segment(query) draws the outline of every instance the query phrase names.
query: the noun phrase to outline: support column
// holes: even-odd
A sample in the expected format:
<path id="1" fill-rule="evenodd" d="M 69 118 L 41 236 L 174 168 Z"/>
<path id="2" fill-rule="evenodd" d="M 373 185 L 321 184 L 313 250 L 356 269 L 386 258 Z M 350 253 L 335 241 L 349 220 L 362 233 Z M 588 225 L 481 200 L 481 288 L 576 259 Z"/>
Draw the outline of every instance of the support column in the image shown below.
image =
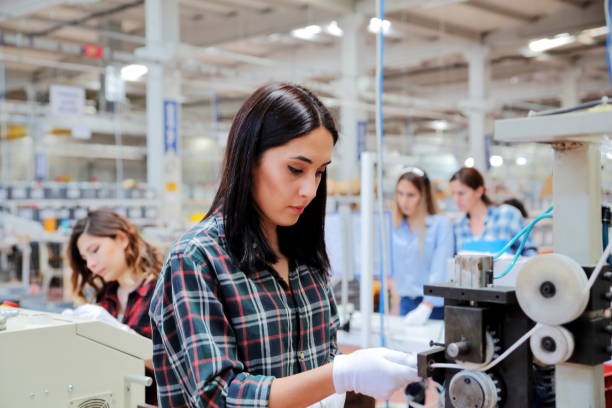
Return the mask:
<path id="1" fill-rule="evenodd" d="M 359 101 L 359 84 L 364 76 L 364 55 L 366 35 L 364 28 L 365 18 L 361 13 L 350 13 L 343 16 L 339 21 L 339 25 L 345 34 L 341 37 L 341 53 L 342 77 L 338 85 L 337 97 L 342 101 L 340 109 L 340 126 L 341 136 L 339 142 L 340 157 L 339 170 L 339 180 L 346 182 L 359 177 L 359 156 L 360 146 L 365 152 L 367 136 L 367 113 L 351 104 Z M 344 322 L 350 315 L 348 303 L 348 282 L 354 278 L 354 252 L 352 234 L 352 218 L 350 202 L 341 201 L 338 208 L 340 216 L 343 262 L 340 310 L 340 316 Z"/>
<path id="2" fill-rule="evenodd" d="M 367 113 L 351 104 L 359 101 L 359 85 L 365 76 L 364 67 L 365 67 L 363 50 L 365 50 L 366 31 L 363 26 L 365 22 L 364 15 L 357 13 L 351 13 L 344 16 L 339 20 L 339 24 L 344 32 L 341 42 L 342 74 L 338 95 L 342 102 L 340 110 L 340 127 L 342 136 L 339 143 L 340 153 L 340 180 L 344 181 L 357 178 L 359 155 L 359 142 L 363 143 L 364 151 L 367 135 Z"/>
<path id="3" fill-rule="evenodd" d="M 474 158 L 474 167 L 484 172 L 488 169 L 487 160 L 488 160 L 485 143 L 487 111 L 489 110 L 488 103 L 490 79 L 490 68 L 488 59 L 490 51 L 487 47 L 474 47 L 465 51 L 464 55 L 467 60 L 469 69 L 468 75 L 469 91 L 469 99 L 464 105 L 464 111 L 468 117 L 469 125 L 470 156 Z"/>
<path id="4" fill-rule="evenodd" d="M 600 153 L 597 145 L 588 143 L 564 142 L 553 146 L 555 150 L 553 174 L 553 195 L 555 207 L 554 212 L 553 239 L 555 252 L 569 256 L 583 266 L 592 266 L 596 264 L 603 250 L 601 235 L 601 184 Z M 603 365 L 591 366 L 565 363 L 556 365 L 555 375 L 557 408 L 584 407 L 605 407 Z"/>
<path id="5" fill-rule="evenodd" d="M 181 215 L 181 175 L 182 171 L 180 133 L 180 73 L 171 67 L 171 63 L 176 54 L 177 46 L 179 42 L 179 0 L 146 0 L 146 35 L 147 43 L 145 48 L 138 50 L 138 53 L 156 62 L 150 64 L 147 80 L 147 179 L 149 186 L 157 192 L 161 203 L 161 222 L 166 225 L 179 224 Z"/>
<path id="6" fill-rule="evenodd" d="M 562 72 L 561 104 L 562 107 L 569 107 L 574 106 L 580 103 L 579 88 L 579 79 L 582 73 L 581 68 L 577 67 L 572 67 Z"/>

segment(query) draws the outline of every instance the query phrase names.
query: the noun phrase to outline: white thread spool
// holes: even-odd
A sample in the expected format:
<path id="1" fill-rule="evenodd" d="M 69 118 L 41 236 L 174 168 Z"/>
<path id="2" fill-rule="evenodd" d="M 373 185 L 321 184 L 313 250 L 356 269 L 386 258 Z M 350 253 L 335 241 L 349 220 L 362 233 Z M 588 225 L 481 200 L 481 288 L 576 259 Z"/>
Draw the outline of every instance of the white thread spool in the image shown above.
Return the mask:
<path id="1" fill-rule="evenodd" d="M 588 302 L 588 281 L 582 267 L 572 259 L 564 255 L 558 254 L 547 254 L 536 256 L 525 263 L 519 272 L 516 283 L 516 293 L 518 301 L 523 311 L 533 320 L 540 323 L 555 326 L 574 320 L 582 314 Z"/>
<path id="2" fill-rule="evenodd" d="M 559 364 L 568 360 L 571 356 L 574 350 L 574 339 L 571 333 L 565 328 L 558 326 L 551 326 L 543 325 L 533 333 L 530 339 L 530 344 L 533 355 L 544 364 L 551 365 Z"/>

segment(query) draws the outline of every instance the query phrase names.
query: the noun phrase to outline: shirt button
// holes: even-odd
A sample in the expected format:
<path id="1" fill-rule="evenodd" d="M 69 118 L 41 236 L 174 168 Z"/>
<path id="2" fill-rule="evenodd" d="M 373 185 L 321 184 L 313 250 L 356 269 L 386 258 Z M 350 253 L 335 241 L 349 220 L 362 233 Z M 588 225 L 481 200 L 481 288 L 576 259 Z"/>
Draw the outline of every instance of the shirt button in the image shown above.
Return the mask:
<path id="1" fill-rule="evenodd" d="M 298 356 L 299 359 L 303 361 L 305 358 L 304 352 L 300 352 Z"/>

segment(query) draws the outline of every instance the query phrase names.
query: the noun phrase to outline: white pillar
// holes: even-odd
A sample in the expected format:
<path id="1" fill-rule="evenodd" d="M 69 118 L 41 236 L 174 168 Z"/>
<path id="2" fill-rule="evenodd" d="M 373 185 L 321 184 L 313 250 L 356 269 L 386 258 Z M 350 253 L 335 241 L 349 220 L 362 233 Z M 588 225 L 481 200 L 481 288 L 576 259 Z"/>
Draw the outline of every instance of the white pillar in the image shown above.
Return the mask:
<path id="1" fill-rule="evenodd" d="M 490 50 L 486 47 L 471 47 L 463 53 L 468 63 L 468 70 L 469 98 L 466 106 L 464 110 L 468 117 L 469 125 L 470 154 L 474 159 L 474 167 L 484 172 L 487 170 L 486 160 L 487 161 L 485 144 L 486 122 L 487 117 L 490 77 L 490 68 L 488 59 Z"/>
<path id="2" fill-rule="evenodd" d="M 369 152 L 364 152 L 361 157 L 361 229 L 360 233 L 361 237 L 361 243 L 360 248 L 361 252 L 360 285 L 361 340 L 360 343 L 362 348 L 366 348 L 372 346 L 371 333 L 371 319 L 373 312 L 373 283 L 375 235 L 374 230 L 374 186 L 375 180 L 374 167 L 376 162 L 375 153 Z"/>
<path id="3" fill-rule="evenodd" d="M 580 103 L 580 100 L 578 84 L 579 79 L 583 71 L 578 67 L 572 67 L 562 72 L 561 100 L 561 107 L 569 107 L 574 106 Z"/>
<path id="4" fill-rule="evenodd" d="M 359 85 L 365 74 L 364 69 L 364 56 L 366 33 L 364 26 L 365 20 L 363 15 L 358 13 L 351 13 L 342 17 L 339 21 L 339 25 L 344 32 L 341 41 L 342 75 L 339 86 L 338 96 L 343 102 L 340 109 L 340 125 L 341 137 L 339 142 L 340 154 L 340 179 L 345 181 L 356 178 L 358 173 L 358 129 L 360 121 L 367 121 L 367 114 L 361 109 L 348 105 L 359 100 Z M 367 122 L 365 130 L 367 136 Z"/>
<path id="5" fill-rule="evenodd" d="M 179 42 L 179 0 L 146 0 L 146 47 L 138 51 L 156 62 L 150 64 L 147 80 L 147 177 L 149 186 L 158 192 L 161 203 L 161 221 L 166 225 L 178 223 L 181 216 L 181 182 L 180 105 L 179 101 L 181 80 L 180 73 L 171 67 L 171 63 L 176 53 L 176 49 Z"/>
<path id="6" fill-rule="evenodd" d="M 555 252 L 569 256 L 584 266 L 592 266 L 596 264 L 603 250 L 601 235 L 601 177 L 599 148 L 595 144 L 566 142 L 555 146 L 553 174 L 553 188 L 554 210 L 553 239 Z M 557 365 L 555 375 L 557 408 L 584 407 L 605 407 L 603 365 L 590 366 L 566 363 Z"/>

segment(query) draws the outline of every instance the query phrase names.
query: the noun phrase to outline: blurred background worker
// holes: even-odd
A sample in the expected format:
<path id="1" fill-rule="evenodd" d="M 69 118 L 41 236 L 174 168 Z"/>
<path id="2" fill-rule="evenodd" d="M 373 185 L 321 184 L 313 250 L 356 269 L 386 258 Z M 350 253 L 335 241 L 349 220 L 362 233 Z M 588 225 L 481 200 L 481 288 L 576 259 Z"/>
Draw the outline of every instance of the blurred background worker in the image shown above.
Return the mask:
<path id="1" fill-rule="evenodd" d="M 443 320 L 443 299 L 436 297 L 423 297 L 423 286 L 432 283 L 439 283 L 447 281 L 447 262 L 453 255 L 454 244 L 451 223 L 445 216 L 439 214 L 428 176 L 423 170 L 415 167 L 406 169 L 397 181 L 393 219 L 394 225 L 392 238 L 393 242 L 394 272 L 390 280 L 394 312 L 399 304 L 399 314 L 406 315 L 405 324 L 423 325 L 429 318 Z"/>
<path id="2" fill-rule="evenodd" d="M 148 312 L 153 291 L 162 266 L 162 259 L 156 248 L 144 241 L 135 225 L 117 213 L 107 210 L 96 210 L 77 222 L 74 227 L 68 245 L 68 256 L 72 271 L 71 280 L 75 302 L 84 304 L 72 311 L 64 311 L 68 315 L 99 320 L 124 330 L 132 330 L 145 337 L 151 338 L 151 328 Z M 155 384 L 146 388 L 146 403 L 157 404 Z M 151 361 L 145 361 L 147 375 L 153 378 Z"/>
<path id="3" fill-rule="evenodd" d="M 453 199 L 459 210 L 465 214 L 454 224 L 455 252 L 466 251 L 497 252 L 516 235 L 520 232 L 525 225 L 525 220 L 517 207 L 505 204 L 500 205 L 494 202 L 487 196 L 483 177 L 477 169 L 464 167 L 455 172 L 450 179 L 450 187 Z M 537 248 L 528 237 L 522 255 L 529 255 L 537 254 Z M 517 241 L 508 252 L 515 253 L 521 241 Z"/>

